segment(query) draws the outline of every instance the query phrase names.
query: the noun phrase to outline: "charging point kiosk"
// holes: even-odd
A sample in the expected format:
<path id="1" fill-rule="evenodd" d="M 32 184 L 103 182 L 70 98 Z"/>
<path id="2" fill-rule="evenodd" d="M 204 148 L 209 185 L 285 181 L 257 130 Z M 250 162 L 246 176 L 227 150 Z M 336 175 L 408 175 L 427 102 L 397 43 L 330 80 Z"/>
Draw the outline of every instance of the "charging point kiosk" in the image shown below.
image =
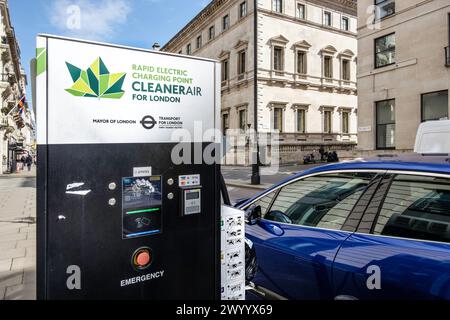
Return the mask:
<path id="1" fill-rule="evenodd" d="M 38 299 L 155 299 L 212 300 L 221 298 L 220 251 L 220 200 L 219 181 L 220 169 L 217 163 L 209 164 L 201 157 L 218 139 L 212 131 L 220 125 L 220 66 L 211 60 L 56 37 L 41 34 L 37 39 L 36 101 L 38 148 L 38 271 Z"/>

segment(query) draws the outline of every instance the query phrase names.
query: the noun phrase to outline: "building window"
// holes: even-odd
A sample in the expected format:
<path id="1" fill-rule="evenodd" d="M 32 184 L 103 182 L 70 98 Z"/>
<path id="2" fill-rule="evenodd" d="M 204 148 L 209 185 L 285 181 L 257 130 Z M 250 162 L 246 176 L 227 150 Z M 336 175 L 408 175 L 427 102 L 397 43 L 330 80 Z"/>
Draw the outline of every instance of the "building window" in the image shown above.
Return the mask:
<path id="1" fill-rule="evenodd" d="M 247 16 L 247 2 L 245 1 L 243 2 L 239 5 L 239 17 L 242 18 L 243 18 Z"/>
<path id="2" fill-rule="evenodd" d="M 246 73 L 246 52 L 245 50 L 238 52 L 238 75 L 242 75 Z"/>
<path id="3" fill-rule="evenodd" d="M 273 67 L 275 71 L 283 71 L 284 69 L 284 49 L 282 48 L 283 47 L 275 46 L 273 50 Z"/>
<path id="4" fill-rule="evenodd" d="M 224 31 L 229 29 L 230 25 L 230 19 L 229 15 L 225 15 L 223 18 L 222 25 L 223 25 L 223 29 Z"/>
<path id="5" fill-rule="evenodd" d="M 332 132 L 332 111 L 328 110 L 325 110 L 324 113 L 324 127 L 323 132 L 326 134 L 331 134 Z"/>
<path id="6" fill-rule="evenodd" d="M 186 51 L 187 55 L 191 55 L 192 51 L 192 49 L 191 44 L 188 44 L 186 48 Z"/>
<path id="7" fill-rule="evenodd" d="M 345 134 L 349 134 L 350 117 L 350 113 L 345 111 L 343 112 L 342 113 L 342 133 Z"/>
<path id="8" fill-rule="evenodd" d="M 297 3 L 297 15 L 298 19 L 306 20 L 306 7 L 305 5 L 301 3 Z"/>
<path id="9" fill-rule="evenodd" d="M 226 135 L 228 130 L 229 130 L 229 115 L 228 113 L 224 113 L 222 116 L 222 125 L 223 135 Z"/>
<path id="10" fill-rule="evenodd" d="M 297 132 L 302 134 L 306 133 L 306 110 L 304 109 L 298 109 L 297 112 Z"/>
<path id="11" fill-rule="evenodd" d="M 395 64 L 396 58 L 396 42 L 395 33 L 393 33 L 388 35 L 375 39 L 375 67 L 378 68 L 390 65 Z"/>
<path id="12" fill-rule="evenodd" d="M 202 47 L 202 37 L 201 35 L 197 37 L 196 42 L 196 48 L 199 49 Z"/>
<path id="13" fill-rule="evenodd" d="M 324 77 L 330 79 L 334 78 L 333 77 L 333 60 L 331 56 L 324 56 Z"/>
<path id="14" fill-rule="evenodd" d="M 394 14 L 395 12 L 395 0 L 375 0 L 375 17 L 377 20 L 382 19 L 389 16 Z"/>
<path id="15" fill-rule="evenodd" d="M 208 33 L 208 38 L 209 40 L 213 40 L 215 37 L 215 26 L 210 26 Z"/>
<path id="16" fill-rule="evenodd" d="M 279 132 L 283 132 L 283 108 L 274 108 L 274 124 L 273 128 L 274 130 Z"/>
<path id="17" fill-rule="evenodd" d="M 297 73 L 300 74 L 306 75 L 307 73 L 307 53 L 304 51 L 297 51 Z"/>
<path id="18" fill-rule="evenodd" d="M 229 60 L 227 59 L 222 61 L 222 81 L 228 81 L 229 79 Z"/>
<path id="19" fill-rule="evenodd" d="M 422 122 L 428 121 L 441 120 L 446 120 L 449 118 L 448 107 L 449 102 L 448 99 L 448 90 L 443 91 L 424 94 L 422 96 Z"/>
<path id="20" fill-rule="evenodd" d="M 342 80 L 349 81 L 351 80 L 351 64 L 350 60 L 348 60 L 344 59 L 343 61 L 342 59 Z"/>
<path id="21" fill-rule="evenodd" d="M 329 12 L 325 11 L 324 14 L 324 25 L 330 27 L 332 26 L 332 16 L 331 12 Z"/>
<path id="22" fill-rule="evenodd" d="M 346 17 L 342 17 L 342 30 L 347 31 L 349 31 L 349 18 Z"/>
<path id="23" fill-rule="evenodd" d="M 388 100 L 376 102 L 376 120 L 377 128 L 376 139 L 377 149 L 395 149 L 395 132 L 396 128 L 395 113 L 395 99 L 391 99 L 393 100 Z"/>
<path id="24" fill-rule="evenodd" d="M 247 110 L 245 109 L 241 109 L 238 114 L 239 116 L 239 129 L 243 131 L 246 131 L 247 129 Z"/>
<path id="25" fill-rule="evenodd" d="M 277 12 L 278 13 L 283 13 L 283 0 L 273 0 L 273 11 Z"/>

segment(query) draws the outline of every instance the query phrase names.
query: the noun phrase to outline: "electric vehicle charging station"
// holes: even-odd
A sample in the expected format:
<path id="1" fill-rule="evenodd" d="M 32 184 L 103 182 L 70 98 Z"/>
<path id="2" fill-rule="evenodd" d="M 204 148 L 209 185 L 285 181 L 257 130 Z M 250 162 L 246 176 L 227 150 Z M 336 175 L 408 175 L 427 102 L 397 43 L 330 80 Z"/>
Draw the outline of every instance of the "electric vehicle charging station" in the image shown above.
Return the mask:
<path id="1" fill-rule="evenodd" d="M 211 60 L 44 35 L 38 35 L 37 42 L 36 104 L 38 151 L 38 194 L 37 198 L 38 234 L 37 279 L 38 299 L 148 299 L 217 300 L 221 298 L 220 195 L 219 184 L 220 166 L 198 158 L 198 150 L 205 154 L 218 140 L 214 133 L 208 136 L 207 130 L 220 128 L 220 65 Z M 188 137 L 180 146 L 177 131 Z M 186 161 L 174 164 L 173 155 L 179 155 Z M 181 146 L 185 148 L 180 152 L 173 152 Z"/>

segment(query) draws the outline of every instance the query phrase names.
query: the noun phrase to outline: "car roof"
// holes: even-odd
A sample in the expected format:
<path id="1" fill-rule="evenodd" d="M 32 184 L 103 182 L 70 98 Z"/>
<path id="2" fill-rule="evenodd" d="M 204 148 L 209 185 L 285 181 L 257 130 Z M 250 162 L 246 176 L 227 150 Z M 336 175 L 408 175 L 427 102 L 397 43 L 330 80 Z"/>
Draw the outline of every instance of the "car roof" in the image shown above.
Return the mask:
<path id="1" fill-rule="evenodd" d="M 424 173 L 441 174 L 450 174 L 450 156 L 446 155 L 440 156 L 427 156 L 416 154 L 407 154 L 409 155 L 395 156 L 387 156 L 368 159 L 359 159 L 352 161 L 338 163 L 320 166 L 301 172 L 287 178 L 268 189 L 258 194 L 241 204 L 240 206 L 244 206 L 261 195 L 291 181 L 307 175 L 330 172 L 330 171 L 351 170 L 386 170 Z"/>
<path id="2" fill-rule="evenodd" d="M 287 180 L 291 180 L 306 175 L 323 172 L 339 170 L 384 170 L 403 171 L 442 174 L 450 174 L 450 156 L 427 156 L 412 154 L 414 155 L 409 155 L 386 157 L 381 157 L 369 159 L 362 159 L 334 164 L 321 166 L 299 173 Z"/>

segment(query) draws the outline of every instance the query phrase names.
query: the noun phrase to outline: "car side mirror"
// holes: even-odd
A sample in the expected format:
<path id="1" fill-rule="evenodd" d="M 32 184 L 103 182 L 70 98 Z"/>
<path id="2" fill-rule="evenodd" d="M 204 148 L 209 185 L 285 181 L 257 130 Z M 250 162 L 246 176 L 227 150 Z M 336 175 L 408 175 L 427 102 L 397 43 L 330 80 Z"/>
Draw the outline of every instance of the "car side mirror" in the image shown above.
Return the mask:
<path id="1" fill-rule="evenodd" d="M 276 211 L 272 211 L 266 214 L 265 219 L 271 221 L 280 223 L 293 224 L 293 221 L 285 214 L 281 211 L 275 210 Z"/>
<path id="2" fill-rule="evenodd" d="M 247 221 L 249 225 L 255 225 L 261 220 L 262 216 L 262 211 L 261 206 L 252 206 L 246 210 L 245 215 L 246 221 Z"/>

